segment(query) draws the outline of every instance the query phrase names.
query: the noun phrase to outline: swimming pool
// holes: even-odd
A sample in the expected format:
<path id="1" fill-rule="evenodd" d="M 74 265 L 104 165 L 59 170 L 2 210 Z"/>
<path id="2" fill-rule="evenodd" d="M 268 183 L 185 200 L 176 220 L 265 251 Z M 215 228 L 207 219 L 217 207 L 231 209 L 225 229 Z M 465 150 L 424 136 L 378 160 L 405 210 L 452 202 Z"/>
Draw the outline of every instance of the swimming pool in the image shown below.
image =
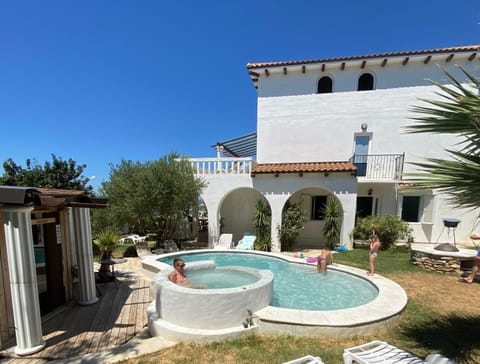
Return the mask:
<path id="1" fill-rule="evenodd" d="M 231 288 L 249 285 L 257 281 L 258 277 L 246 272 L 240 271 L 211 268 L 209 269 L 200 269 L 192 271 L 187 274 L 189 282 L 190 282 L 194 285 L 206 286 L 203 288 L 214 289 L 218 289 Z"/>
<path id="2" fill-rule="evenodd" d="M 252 308 L 254 325 L 246 328 L 240 324 L 219 330 L 210 330 L 207 325 L 194 329 L 173 324 L 161 318 L 154 306 L 160 304 L 154 300 L 147 310 L 149 321 L 149 329 L 152 336 L 168 337 L 174 340 L 192 342 L 205 342 L 222 340 L 249 334 L 256 332 L 260 334 L 285 334 L 297 336 L 331 337 L 336 338 L 372 334 L 396 323 L 407 304 L 408 300 L 405 290 L 396 283 L 380 275 L 368 276 L 366 270 L 338 264 L 329 267 L 326 276 L 308 272 L 315 268 L 315 264 L 309 264 L 305 259 L 292 257 L 280 253 L 208 249 L 147 256 L 141 260 L 142 272 L 146 278 L 154 280 L 154 286 L 159 276 L 167 276 L 172 269 L 171 261 L 175 258 L 183 258 L 190 267 L 210 261 L 202 259 L 221 257 L 226 261 L 211 262 L 212 265 L 230 265 L 239 264 L 238 259 L 246 257 L 248 262 L 260 265 L 261 270 L 247 267 L 243 269 L 253 269 L 259 272 L 269 272 L 276 271 L 275 284 L 287 275 L 293 275 L 289 279 L 291 284 L 284 284 L 290 290 L 282 298 L 287 305 L 301 296 L 313 299 L 335 298 L 337 293 L 325 294 L 324 286 L 328 283 L 336 282 L 336 276 L 367 282 L 369 291 L 372 287 L 377 292 L 375 297 L 366 303 L 351 307 L 338 309 L 306 309 L 275 306 L 271 304 L 259 309 Z M 215 294 L 221 291 L 238 290 L 239 288 L 196 290 L 178 287 L 179 291 L 186 290 L 211 298 L 210 303 L 203 308 L 207 311 L 219 312 L 225 310 L 239 311 L 245 318 L 245 313 L 238 303 L 239 299 L 235 298 L 225 300 L 229 303 L 224 307 L 219 304 Z M 195 315 L 199 308 L 192 300 L 191 314 Z M 351 289 L 348 284 L 336 292 L 341 292 Z M 311 281 L 309 286 L 303 288 L 303 281 Z M 274 301 L 272 295 L 268 302 Z M 186 300 L 182 299 L 182 307 Z M 251 302 L 249 297 L 247 304 Z"/>
<path id="3" fill-rule="evenodd" d="M 274 286 L 272 306 L 286 308 L 319 311 L 344 309 L 363 305 L 375 299 L 378 295 L 378 290 L 375 285 L 360 277 L 347 273 L 329 269 L 325 276 L 316 272 L 312 272 L 313 267 L 301 264 L 288 262 L 279 258 L 249 253 L 213 252 L 201 252 L 195 253 L 175 254 L 175 258 L 181 257 L 186 263 L 207 260 L 213 260 L 216 267 L 235 266 L 241 266 L 259 269 L 268 269 L 274 273 Z M 173 256 L 158 259 L 158 261 L 172 266 Z"/>

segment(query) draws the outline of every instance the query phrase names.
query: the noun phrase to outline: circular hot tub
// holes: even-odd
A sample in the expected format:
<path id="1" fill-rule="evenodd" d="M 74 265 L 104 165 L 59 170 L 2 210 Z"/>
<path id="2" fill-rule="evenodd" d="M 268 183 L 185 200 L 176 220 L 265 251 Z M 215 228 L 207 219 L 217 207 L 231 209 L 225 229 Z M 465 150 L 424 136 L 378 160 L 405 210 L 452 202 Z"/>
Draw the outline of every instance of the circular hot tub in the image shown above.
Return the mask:
<path id="1" fill-rule="evenodd" d="M 195 270 L 215 270 L 214 275 L 218 273 L 220 281 L 227 277 L 234 277 L 236 272 L 241 277 L 239 286 L 227 288 L 210 288 L 202 289 L 185 287 L 172 282 L 167 278 L 173 269 L 167 269 L 156 274 L 154 281 L 155 300 L 149 308 L 148 312 L 149 318 L 149 328 L 151 335 L 170 337 L 165 331 L 171 332 L 173 327 L 177 327 L 179 332 L 191 329 L 212 330 L 220 330 L 234 327 L 241 328 L 247 317 L 249 312 L 254 312 L 270 305 L 273 294 L 273 273 L 268 270 L 260 270 L 247 267 L 233 266 L 216 268 L 213 261 L 190 262 L 186 268 L 185 273 L 187 277 Z M 245 275 L 254 277 L 254 279 L 247 279 L 247 284 L 243 284 Z"/>

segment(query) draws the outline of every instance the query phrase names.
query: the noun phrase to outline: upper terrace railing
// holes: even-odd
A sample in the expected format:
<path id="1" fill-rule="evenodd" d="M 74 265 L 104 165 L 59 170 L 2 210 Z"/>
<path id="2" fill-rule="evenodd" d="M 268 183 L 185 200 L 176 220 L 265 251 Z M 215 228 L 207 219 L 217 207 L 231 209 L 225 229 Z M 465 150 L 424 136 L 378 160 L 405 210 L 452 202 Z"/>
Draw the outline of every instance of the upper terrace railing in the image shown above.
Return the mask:
<path id="1" fill-rule="evenodd" d="M 225 158 L 188 158 L 191 163 L 195 174 L 200 175 L 225 174 L 241 174 L 250 175 L 254 167 L 255 161 L 251 158 Z"/>
<path id="2" fill-rule="evenodd" d="M 362 179 L 381 180 L 401 180 L 403 171 L 404 161 L 404 154 L 371 154 L 369 155 L 354 155 L 350 160 L 357 168 L 356 176 Z"/>

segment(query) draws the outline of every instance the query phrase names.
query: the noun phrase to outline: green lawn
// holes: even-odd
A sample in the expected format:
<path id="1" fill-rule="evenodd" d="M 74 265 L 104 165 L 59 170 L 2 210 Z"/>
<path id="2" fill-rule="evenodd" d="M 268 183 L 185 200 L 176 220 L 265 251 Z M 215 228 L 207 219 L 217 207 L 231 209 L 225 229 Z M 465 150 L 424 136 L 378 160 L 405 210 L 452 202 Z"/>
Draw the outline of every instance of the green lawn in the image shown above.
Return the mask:
<path id="1" fill-rule="evenodd" d="M 344 348 L 360 344 L 377 339 L 383 340 L 422 357 L 432 352 L 438 352 L 460 363 L 480 363 L 480 337 L 478 333 L 480 322 L 480 284 L 467 285 L 457 282 L 458 275 L 446 275 L 420 270 L 409 263 L 410 253 L 407 247 L 402 247 L 393 252 L 381 251 L 377 257 L 376 272 L 398 282 L 407 292 L 410 301 L 399 322 L 392 327 L 384 330 L 375 335 L 345 339 L 335 338 L 314 338 L 283 336 L 253 336 L 243 339 L 203 345 L 179 344 L 156 354 L 130 360 L 126 363 L 243 363 L 279 363 L 309 354 L 320 356 L 325 363 L 343 363 L 342 354 Z M 335 262 L 368 269 L 368 251 L 364 249 L 356 249 L 352 251 L 335 254 Z"/>

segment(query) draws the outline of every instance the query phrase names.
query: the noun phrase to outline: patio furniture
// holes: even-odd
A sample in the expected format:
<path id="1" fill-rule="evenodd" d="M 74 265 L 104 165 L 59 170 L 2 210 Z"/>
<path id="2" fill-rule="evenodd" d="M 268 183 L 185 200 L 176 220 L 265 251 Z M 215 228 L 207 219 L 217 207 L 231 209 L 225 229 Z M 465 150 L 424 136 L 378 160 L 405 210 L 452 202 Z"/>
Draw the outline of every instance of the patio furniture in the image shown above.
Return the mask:
<path id="1" fill-rule="evenodd" d="M 241 240 L 238 243 L 235 248 L 235 249 L 246 250 L 253 250 L 254 246 L 254 243 L 256 239 L 256 236 L 252 234 L 245 234 Z"/>
<path id="2" fill-rule="evenodd" d="M 311 355 L 307 355 L 300 358 L 294 359 L 294 360 L 282 363 L 283 364 L 324 364 L 320 357 L 316 357 Z"/>
<path id="3" fill-rule="evenodd" d="M 146 240 L 147 236 L 142 236 L 135 234 L 131 234 L 133 235 L 129 235 L 118 240 L 119 245 L 120 244 L 123 244 L 129 241 L 133 242 L 135 244 L 142 242 L 143 242 Z"/>
<path id="4" fill-rule="evenodd" d="M 152 255 L 152 253 L 149 247 L 147 242 L 140 242 L 135 245 L 136 252 L 138 257 L 142 258 L 149 255 Z"/>
<path id="5" fill-rule="evenodd" d="M 219 238 L 219 240 L 217 244 L 214 244 L 214 249 L 231 249 L 232 245 L 233 238 L 233 234 L 221 234 Z"/>
<path id="6" fill-rule="evenodd" d="M 412 354 L 387 343 L 382 341 L 375 340 L 371 342 L 350 348 L 344 350 L 343 359 L 344 357 L 344 364 L 350 364 L 354 363 L 363 364 L 381 363 L 412 364 L 456 364 L 455 362 L 439 354 L 430 354 L 424 360 Z"/>

